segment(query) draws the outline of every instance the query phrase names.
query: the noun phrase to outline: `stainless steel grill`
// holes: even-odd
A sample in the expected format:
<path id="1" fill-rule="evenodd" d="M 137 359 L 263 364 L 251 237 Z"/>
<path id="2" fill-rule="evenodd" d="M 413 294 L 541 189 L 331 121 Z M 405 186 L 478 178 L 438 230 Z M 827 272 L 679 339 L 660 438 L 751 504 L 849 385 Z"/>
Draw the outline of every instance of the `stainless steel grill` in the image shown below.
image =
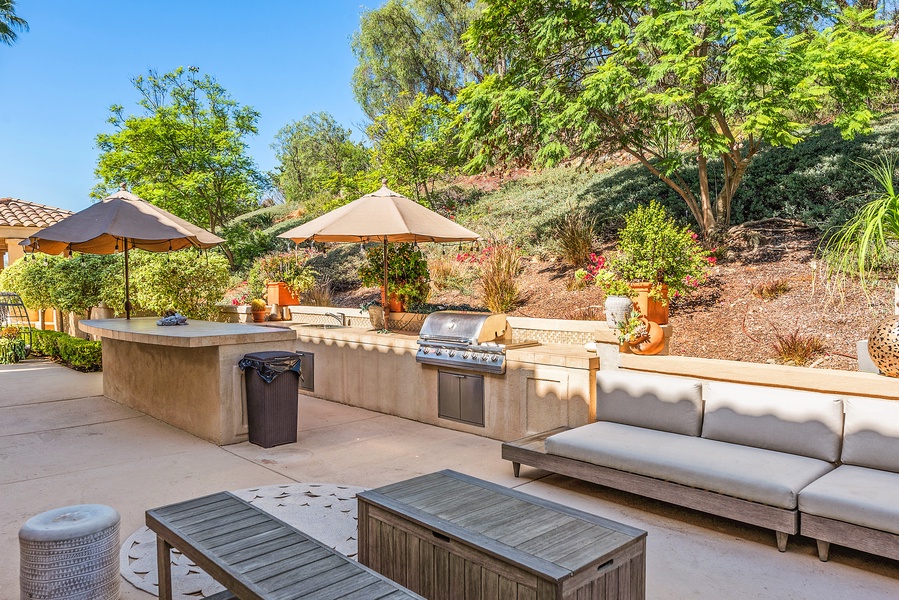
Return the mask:
<path id="1" fill-rule="evenodd" d="M 418 342 L 419 346 L 416 356 L 417 362 L 460 369 L 503 374 L 506 369 L 506 350 L 510 349 L 538 345 L 533 341 L 512 341 L 512 329 L 508 324 L 505 314 L 471 313 L 452 311 L 440 311 L 431 314 L 426 318 L 421 330 Z"/>

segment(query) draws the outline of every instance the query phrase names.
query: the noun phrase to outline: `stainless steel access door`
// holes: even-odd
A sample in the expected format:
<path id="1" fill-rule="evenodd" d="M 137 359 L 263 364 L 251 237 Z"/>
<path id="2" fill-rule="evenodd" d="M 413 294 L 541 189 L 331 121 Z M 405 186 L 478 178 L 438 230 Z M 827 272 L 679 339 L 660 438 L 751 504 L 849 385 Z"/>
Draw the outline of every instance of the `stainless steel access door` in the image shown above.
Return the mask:
<path id="1" fill-rule="evenodd" d="M 449 419 L 484 427 L 484 378 L 480 375 L 472 375 L 441 371 L 438 371 L 438 417 Z"/>

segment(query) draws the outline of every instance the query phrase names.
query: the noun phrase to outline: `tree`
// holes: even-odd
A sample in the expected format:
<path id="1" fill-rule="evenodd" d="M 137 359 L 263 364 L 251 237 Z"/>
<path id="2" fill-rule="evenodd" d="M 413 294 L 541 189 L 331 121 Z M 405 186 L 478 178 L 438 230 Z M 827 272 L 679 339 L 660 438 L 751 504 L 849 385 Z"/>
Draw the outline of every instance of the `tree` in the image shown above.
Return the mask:
<path id="1" fill-rule="evenodd" d="M 274 178 L 286 200 L 299 202 L 324 191 L 332 195 L 358 195 L 354 183 L 354 175 L 369 168 L 369 152 L 363 145 L 352 140 L 352 131 L 339 125 L 329 113 L 322 112 L 308 115 L 280 129 L 272 146 L 280 163 Z"/>
<path id="2" fill-rule="evenodd" d="M 53 307 L 52 290 L 56 283 L 53 276 L 53 269 L 57 262 L 64 259 L 59 256 L 39 255 L 27 255 L 11 264 L 0 272 L 0 289 L 18 293 L 26 306 L 33 310 L 45 310 Z"/>
<path id="3" fill-rule="evenodd" d="M 258 112 L 231 99 L 224 88 L 208 75 L 200 76 L 197 67 L 188 67 L 187 72 L 181 67 L 163 76 L 152 70 L 145 76 L 137 76 L 132 81 L 140 96 L 142 114 L 125 117 L 123 106 L 113 105 L 108 122 L 116 129 L 112 134 L 100 133 L 96 139 L 101 152 L 95 174 L 102 180 L 91 195 L 100 199 L 125 182 L 141 197 L 213 233 L 228 220 L 258 205 L 257 198 L 264 183 L 247 151 L 246 137 L 257 133 Z"/>
<path id="4" fill-rule="evenodd" d="M 445 102 L 451 102 L 462 87 L 469 81 L 480 81 L 484 74 L 480 61 L 467 50 L 462 42 L 463 34 L 480 11 L 479 2 L 459 0 L 389 0 L 382 7 L 363 13 L 359 29 L 352 38 L 352 49 L 358 60 L 352 79 L 354 95 L 367 116 L 373 120 L 398 101 L 402 91 L 407 93 L 406 99 L 410 100 L 420 93 L 430 96 L 438 96 Z"/>
<path id="5" fill-rule="evenodd" d="M 588 160 L 620 150 L 632 156 L 682 197 L 705 237 L 729 226 L 731 201 L 749 164 L 763 144 L 789 146 L 799 142 L 804 125 L 831 117 L 847 138 L 870 128 L 873 102 L 897 72 L 898 45 L 877 29 L 872 13 L 809 0 L 794 5 L 772 0 L 661 2 L 524 1 L 515 3 L 487 0 L 488 6 L 469 31 L 471 49 L 488 60 L 505 61 L 507 71 L 466 88 L 458 97 L 465 114 L 463 148 L 475 155 L 466 167 L 474 172 L 505 161 L 551 165 L 576 156 Z M 684 172 L 698 171 L 698 190 L 688 184 Z"/>
<path id="6" fill-rule="evenodd" d="M 0 43 L 12 46 L 18 40 L 18 33 L 28 31 L 29 27 L 27 22 L 16 14 L 16 0 L 0 0 Z"/>
<path id="7" fill-rule="evenodd" d="M 434 183 L 440 178 L 452 173 L 458 165 L 458 154 L 453 125 L 456 114 L 452 107 L 436 96 L 428 97 L 420 93 L 408 104 L 394 104 L 369 127 L 369 135 L 375 142 L 373 155 L 382 172 L 391 176 L 393 184 L 403 191 L 410 190 L 416 201 L 425 200 L 430 206 Z"/>

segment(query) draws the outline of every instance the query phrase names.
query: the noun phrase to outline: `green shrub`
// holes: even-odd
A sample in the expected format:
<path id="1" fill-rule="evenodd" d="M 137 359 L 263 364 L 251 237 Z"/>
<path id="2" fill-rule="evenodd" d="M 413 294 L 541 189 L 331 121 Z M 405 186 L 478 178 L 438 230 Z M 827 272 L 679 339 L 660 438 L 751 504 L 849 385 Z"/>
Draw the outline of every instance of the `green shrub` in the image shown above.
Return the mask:
<path id="1" fill-rule="evenodd" d="M 66 335 L 58 340 L 59 354 L 59 359 L 74 369 L 82 371 L 98 371 L 102 369 L 102 358 L 101 341 L 96 341 L 86 340 Z"/>
<path id="2" fill-rule="evenodd" d="M 20 337 L 0 337 L 0 364 L 12 364 L 24 359 L 27 355 L 27 348 L 24 340 Z"/>
<path id="3" fill-rule="evenodd" d="M 143 309 L 161 314 L 171 308 L 191 319 L 216 320 L 220 314 L 220 308 L 215 305 L 223 299 L 230 280 L 229 265 L 224 256 L 214 252 L 202 253 L 190 249 L 166 253 L 137 252 L 129 253 L 132 260 L 132 302 Z M 121 306 L 107 301 L 114 308 L 119 311 Z"/>
<path id="4" fill-rule="evenodd" d="M 98 371 L 102 369 L 102 361 L 101 342 L 81 339 L 74 337 L 62 332 L 47 330 L 32 329 L 32 353 L 58 360 L 77 370 L 84 371 Z"/>
<path id="5" fill-rule="evenodd" d="M 59 358 L 60 354 L 59 347 L 59 339 L 68 335 L 66 333 L 49 330 L 32 329 L 32 352 L 36 354 L 51 358 Z"/>

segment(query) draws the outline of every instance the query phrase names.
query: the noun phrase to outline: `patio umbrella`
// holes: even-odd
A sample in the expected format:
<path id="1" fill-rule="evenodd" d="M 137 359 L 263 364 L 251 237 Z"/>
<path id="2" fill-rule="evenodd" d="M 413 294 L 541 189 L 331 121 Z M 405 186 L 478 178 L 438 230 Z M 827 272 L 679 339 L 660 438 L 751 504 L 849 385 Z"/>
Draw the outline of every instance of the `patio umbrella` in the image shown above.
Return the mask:
<path id="1" fill-rule="evenodd" d="M 389 312 L 387 307 L 388 287 L 387 244 L 393 242 L 443 242 L 472 241 L 480 239 L 479 235 L 411 200 L 389 189 L 384 179 L 380 189 L 304 224 L 283 233 L 278 236 L 298 243 L 307 240 L 323 242 L 355 242 L 378 241 L 383 242 L 384 277 L 382 288 L 382 302 L 385 313 Z"/>
<path id="2" fill-rule="evenodd" d="M 135 248 L 156 252 L 167 252 L 191 247 L 205 249 L 215 246 L 224 240 L 128 192 L 123 184 L 120 190 L 97 203 L 48 227 L 20 242 L 29 251 L 39 251 L 49 254 L 77 251 L 92 254 L 108 254 L 123 251 L 125 264 L 126 318 L 130 319 L 131 310 L 128 251 Z"/>

